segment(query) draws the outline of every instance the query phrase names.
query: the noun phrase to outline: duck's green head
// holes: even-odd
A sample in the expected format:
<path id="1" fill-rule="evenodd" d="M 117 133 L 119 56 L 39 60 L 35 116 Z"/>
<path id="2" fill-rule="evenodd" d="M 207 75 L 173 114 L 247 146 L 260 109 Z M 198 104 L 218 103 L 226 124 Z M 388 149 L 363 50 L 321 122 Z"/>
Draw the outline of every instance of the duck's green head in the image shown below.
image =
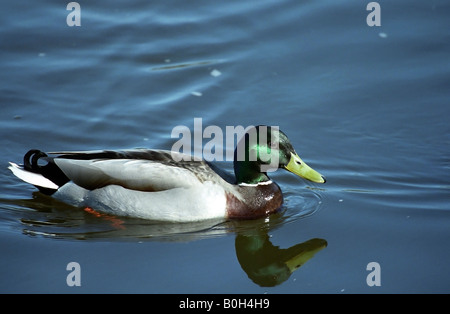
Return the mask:
<path id="1" fill-rule="evenodd" d="M 283 168 L 307 180 L 318 183 L 326 183 L 325 177 L 310 167 L 298 156 L 286 135 L 276 127 L 264 126 L 260 125 L 247 130 L 245 134 L 239 142 L 234 153 L 234 167 L 237 183 L 255 184 L 270 180 L 267 175 L 267 172 L 274 171 L 279 168 Z"/>

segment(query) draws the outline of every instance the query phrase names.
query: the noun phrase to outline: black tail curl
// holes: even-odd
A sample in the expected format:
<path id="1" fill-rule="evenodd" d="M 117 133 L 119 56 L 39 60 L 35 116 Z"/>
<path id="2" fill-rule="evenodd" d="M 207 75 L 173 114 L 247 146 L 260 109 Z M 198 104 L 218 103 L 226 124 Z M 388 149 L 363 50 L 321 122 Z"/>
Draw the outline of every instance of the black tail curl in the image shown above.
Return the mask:
<path id="1" fill-rule="evenodd" d="M 24 156 L 24 169 L 31 172 L 40 174 L 46 178 L 53 182 L 60 187 L 67 183 L 69 179 L 55 163 L 53 157 L 49 157 L 46 153 L 36 149 L 32 149 L 27 152 Z M 38 185 L 39 190 L 45 194 L 51 194 L 56 191 L 47 188 L 39 187 Z M 44 161 L 47 163 L 43 165 L 39 164 L 39 161 Z"/>
<path id="2" fill-rule="evenodd" d="M 32 149 L 27 152 L 24 157 L 24 169 L 28 171 L 36 173 L 40 173 L 40 170 L 42 167 L 38 165 L 38 160 L 42 157 L 48 157 L 48 155 L 41 151 L 40 150 Z"/>

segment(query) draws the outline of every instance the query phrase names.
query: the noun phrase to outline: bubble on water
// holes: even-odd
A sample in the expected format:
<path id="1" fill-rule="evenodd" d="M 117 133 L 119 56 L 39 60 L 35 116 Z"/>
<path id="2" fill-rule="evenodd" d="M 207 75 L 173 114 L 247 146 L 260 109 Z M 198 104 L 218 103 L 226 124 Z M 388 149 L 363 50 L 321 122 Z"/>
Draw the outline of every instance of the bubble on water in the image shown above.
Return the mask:
<path id="1" fill-rule="evenodd" d="M 210 74 L 210 75 L 214 77 L 217 77 L 223 74 L 219 71 L 220 70 L 215 69 L 211 71 Z"/>

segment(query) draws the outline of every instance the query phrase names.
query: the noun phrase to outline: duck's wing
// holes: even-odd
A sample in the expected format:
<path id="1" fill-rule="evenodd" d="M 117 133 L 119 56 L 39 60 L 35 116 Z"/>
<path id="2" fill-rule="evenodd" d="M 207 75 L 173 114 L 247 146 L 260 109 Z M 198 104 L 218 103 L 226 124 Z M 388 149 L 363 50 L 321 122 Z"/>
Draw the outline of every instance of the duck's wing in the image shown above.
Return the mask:
<path id="1" fill-rule="evenodd" d="M 91 190 L 111 185 L 118 185 L 130 189 L 142 191 L 159 191 L 182 187 L 190 187 L 201 184 L 205 181 L 213 181 L 220 182 L 221 177 L 211 169 L 206 162 L 189 160 L 190 156 L 186 155 L 178 155 L 176 161 L 172 152 L 159 150 L 140 150 L 111 151 L 67 152 L 53 152 L 48 154 L 59 156 L 43 158 L 51 165 L 55 165 L 69 180 L 82 187 Z M 45 176 L 52 180 L 48 170 Z"/>
<path id="2" fill-rule="evenodd" d="M 146 191 L 159 191 L 179 187 L 187 187 L 201 183 L 191 172 L 186 169 L 166 165 L 156 162 L 145 160 L 119 159 L 113 160 L 79 160 L 73 159 L 55 158 L 54 162 L 69 179 L 81 187 L 91 190 L 103 187 L 112 184 L 135 190 Z"/>
<path id="3" fill-rule="evenodd" d="M 183 187 L 191 187 L 209 181 L 222 186 L 226 189 L 230 189 L 230 179 L 216 172 L 217 169 L 205 161 L 194 161 L 191 156 L 175 152 L 159 150 L 136 149 L 138 150 L 108 151 L 69 151 L 45 153 L 38 150 L 30 150 L 24 157 L 24 164 L 20 166 L 15 164 L 10 167 L 14 174 L 23 180 L 34 185 L 47 194 L 51 194 L 70 181 L 83 188 L 93 190 L 110 185 L 117 185 L 139 191 L 160 191 Z"/>

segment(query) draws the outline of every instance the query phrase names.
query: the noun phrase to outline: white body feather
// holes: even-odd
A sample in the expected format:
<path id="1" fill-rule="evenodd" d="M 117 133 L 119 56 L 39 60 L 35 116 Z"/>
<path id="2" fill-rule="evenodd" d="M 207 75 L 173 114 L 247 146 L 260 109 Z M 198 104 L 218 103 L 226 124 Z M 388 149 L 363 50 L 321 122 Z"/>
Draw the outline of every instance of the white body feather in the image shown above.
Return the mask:
<path id="1" fill-rule="evenodd" d="M 58 199 L 76 206 L 90 207 L 101 212 L 122 216 L 127 216 L 160 221 L 185 222 L 226 217 L 226 201 L 224 192 L 222 188 L 210 182 L 205 182 L 203 186 L 199 185 L 188 188 L 181 187 L 163 191 L 153 192 L 146 192 L 127 189 L 117 185 L 109 185 L 103 188 L 92 190 L 86 190 L 73 183 L 69 182 L 57 191 L 53 196 Z"/>

